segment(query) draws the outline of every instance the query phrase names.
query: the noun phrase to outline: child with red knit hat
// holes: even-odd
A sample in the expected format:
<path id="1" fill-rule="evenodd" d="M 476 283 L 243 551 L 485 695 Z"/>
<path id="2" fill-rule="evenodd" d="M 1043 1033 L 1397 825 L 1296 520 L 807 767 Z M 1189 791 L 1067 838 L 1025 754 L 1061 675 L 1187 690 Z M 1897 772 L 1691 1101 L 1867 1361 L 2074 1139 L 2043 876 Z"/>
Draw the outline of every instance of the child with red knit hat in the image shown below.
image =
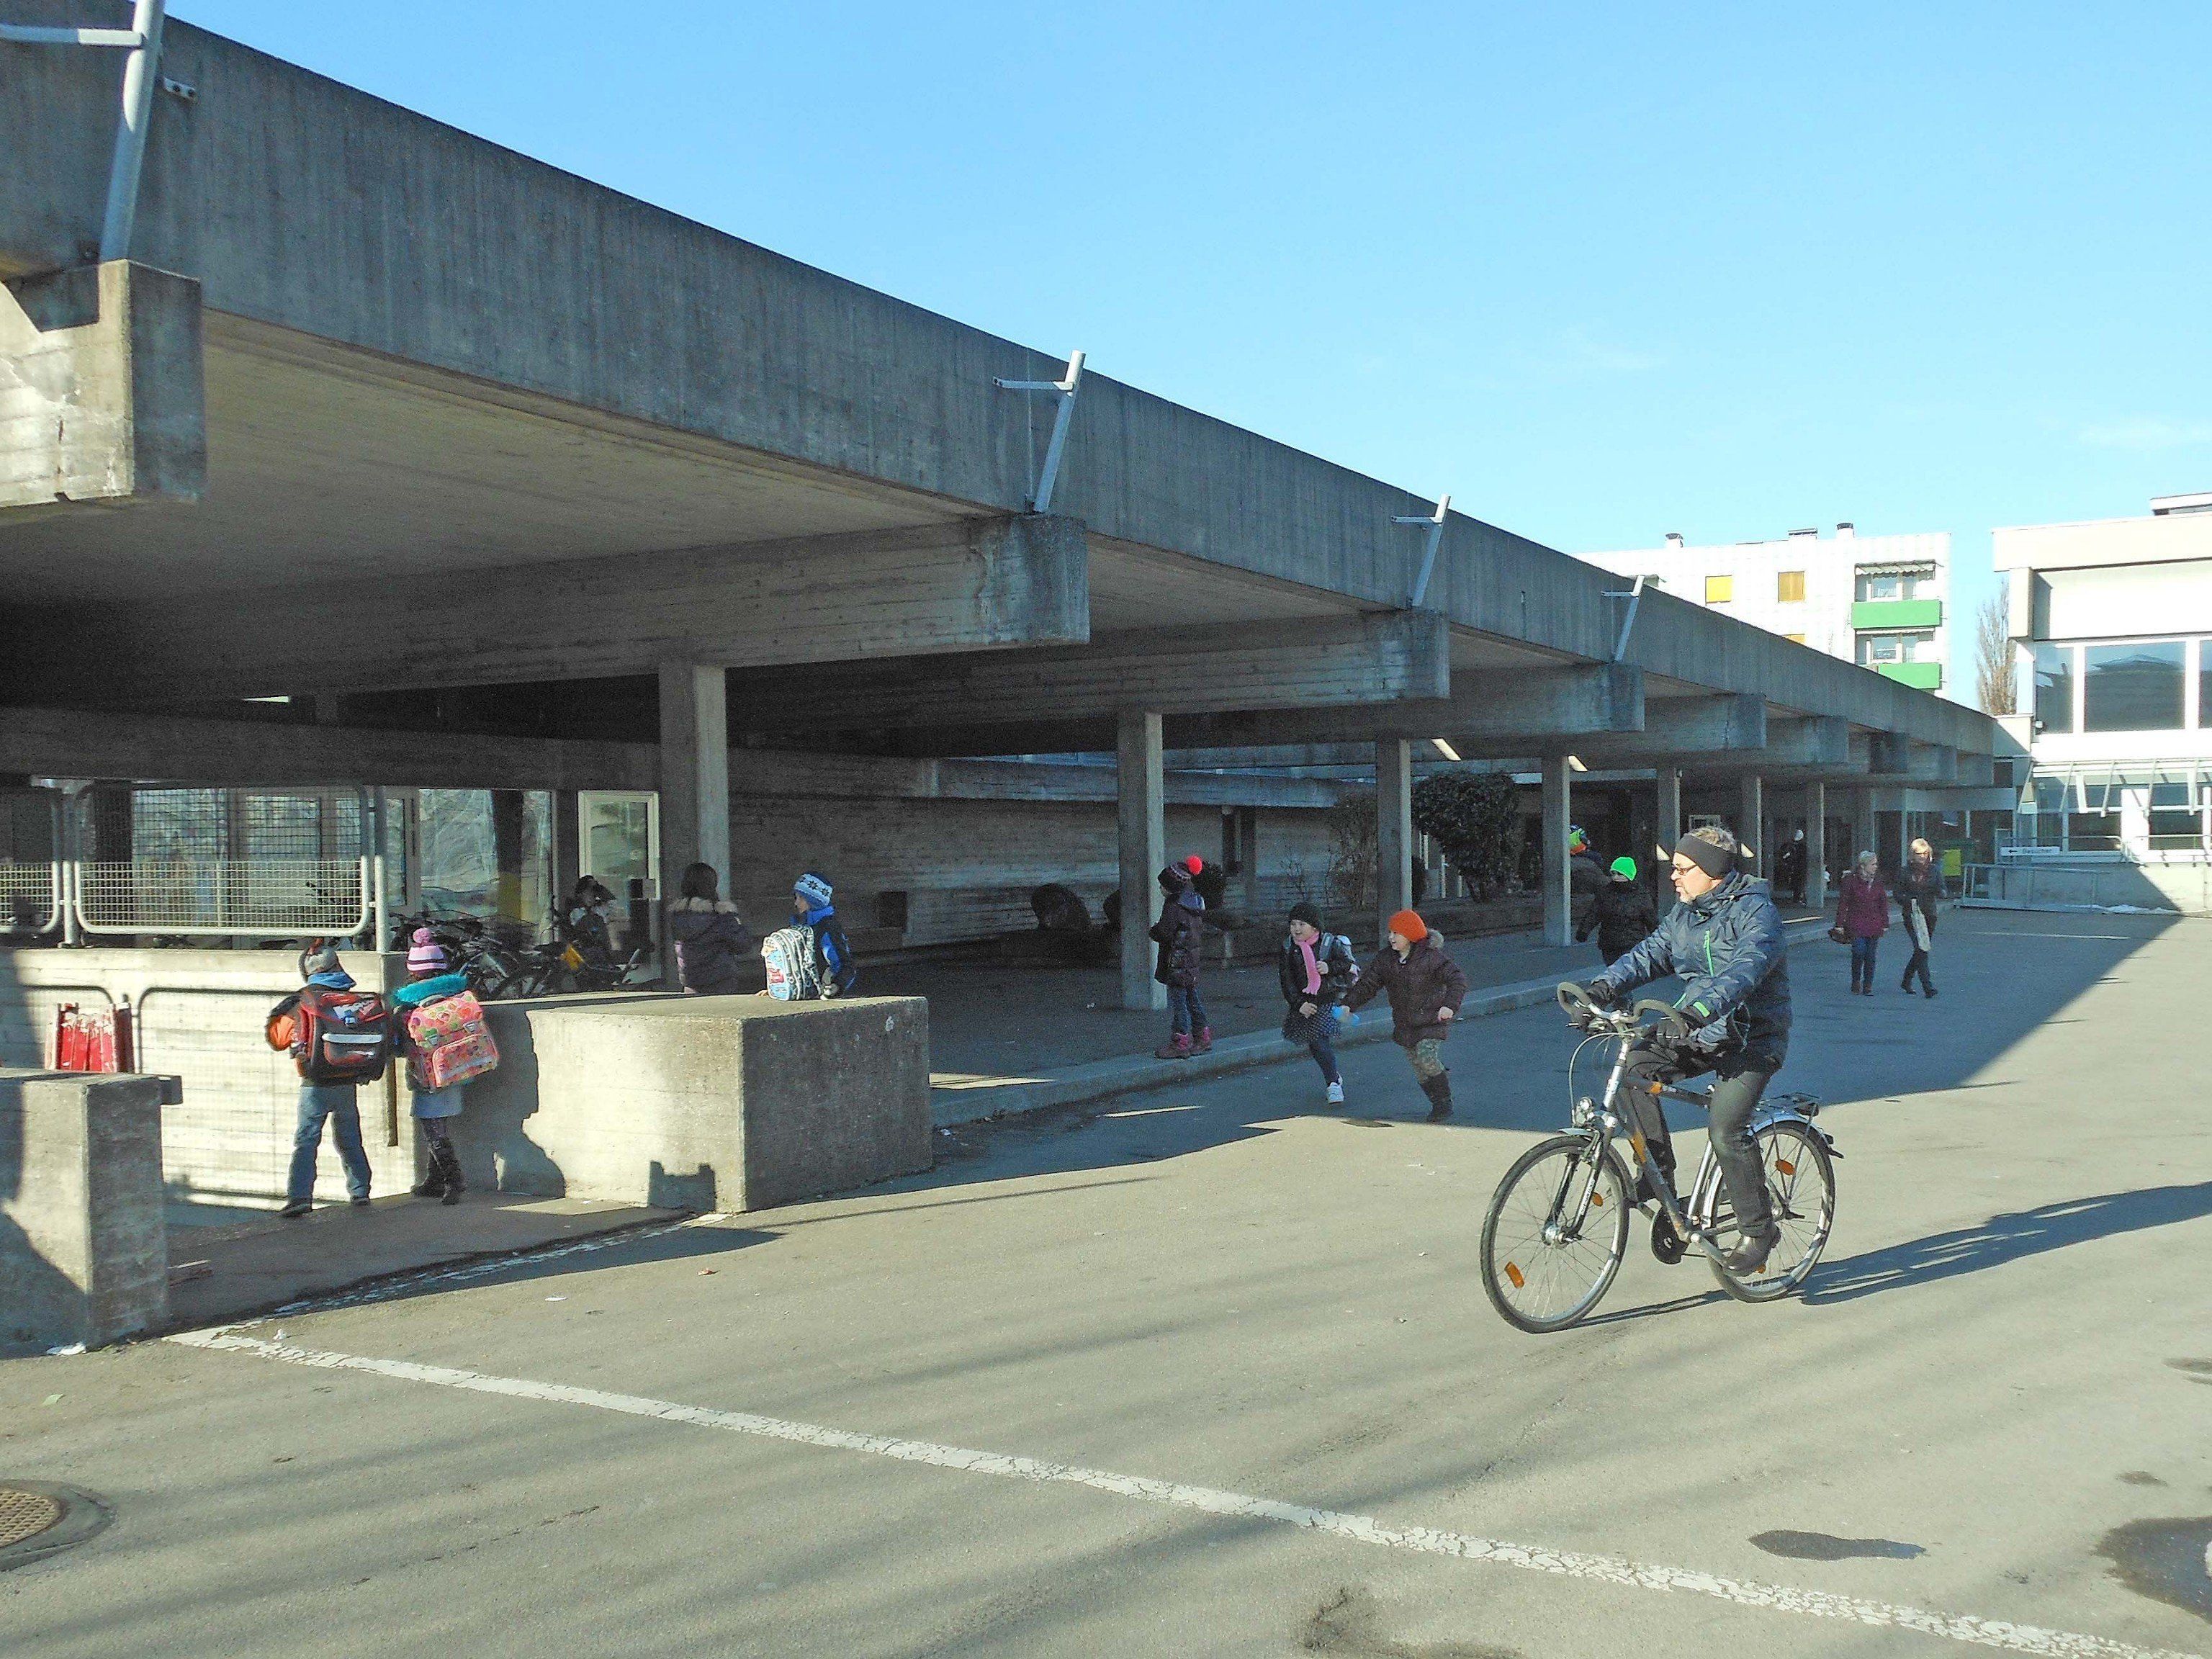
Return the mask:
<path id="1" fill-rule="evenodd" d="M 1431 1104 L 1428 1121 L 1439 1121 L 1452 1116 L 1453 1104 L 1448 1071 L 1442 1059 L 1442 1047 L 1469 988 L 1463 972 L 1417 913 L 1408 908 L 1395 914 L 1387 923 L 1387 940 L 1347 997 L 1345 1006 L 1355 1010 L 1387 992 L 1393 1017 L 1393 1040 L 1405 1049 L 1421 1088 Z"/>
<path id="2" fill-rule="evenodd" d="M 1202 950 L 1204 902 L 1194 885 L 1205 864 L 1194 855 L 1167 866 L 1157 877 L 1164 897 L 1160 921 L 1148 931 L 1158 947 L 1154 979 L 1167 988 L 1172 1030 L 1168 1042 L 1156 1052 L 1156 1058 L 1179 1059 L 1211 1050 L 1212 1033 L 1198 989 Z"/>

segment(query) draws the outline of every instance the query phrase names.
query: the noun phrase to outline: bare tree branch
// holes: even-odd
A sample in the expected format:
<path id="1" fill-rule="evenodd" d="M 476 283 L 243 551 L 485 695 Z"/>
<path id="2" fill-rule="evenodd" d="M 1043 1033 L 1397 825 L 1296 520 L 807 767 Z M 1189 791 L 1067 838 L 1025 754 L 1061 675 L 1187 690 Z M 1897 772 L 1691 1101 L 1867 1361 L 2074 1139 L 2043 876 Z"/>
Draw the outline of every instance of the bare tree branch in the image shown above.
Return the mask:
<path id="1" fill-rule="evenodd" d="M 2008 633 L 2008 614 L 2006 596 L 2002 592 L 1986 599 L 1975 616 L 1973 641 L 1978 705 L 1985 714 L 2008 715 L 2015 712 L 2015 690 L 2014 653 Z"/>

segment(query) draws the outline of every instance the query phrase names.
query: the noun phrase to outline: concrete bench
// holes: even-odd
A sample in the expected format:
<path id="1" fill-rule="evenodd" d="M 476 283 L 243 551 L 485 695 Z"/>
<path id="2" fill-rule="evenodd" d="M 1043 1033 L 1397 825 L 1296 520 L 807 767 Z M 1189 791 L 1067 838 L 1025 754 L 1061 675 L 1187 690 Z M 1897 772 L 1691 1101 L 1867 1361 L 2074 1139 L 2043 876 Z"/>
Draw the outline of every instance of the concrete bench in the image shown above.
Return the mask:
<path id="1" fill-rule="evenodd" d="M 175 1093 L 173 1079 L 0 1069 L 0 1355 L 81 1343 L 91 1347 L 161 1325 L 167 1314 L 167 1262 L 161 1156 L 162 1104 Z"/>
<path id="2" fill-rule="evenodd" d="M 493 1003 L 487 1011 L 503 1060 L 498 1071 L 470 1085 L 454 1139 L 470 1182 L 497 1189 L 696 1210 L 740 1211 L 768 1207 L 925 1169 L 932 1163 L 927 1001 L 918 998 L 852 998 L 793 1004 L 748 996 L 611 995 Z"/>

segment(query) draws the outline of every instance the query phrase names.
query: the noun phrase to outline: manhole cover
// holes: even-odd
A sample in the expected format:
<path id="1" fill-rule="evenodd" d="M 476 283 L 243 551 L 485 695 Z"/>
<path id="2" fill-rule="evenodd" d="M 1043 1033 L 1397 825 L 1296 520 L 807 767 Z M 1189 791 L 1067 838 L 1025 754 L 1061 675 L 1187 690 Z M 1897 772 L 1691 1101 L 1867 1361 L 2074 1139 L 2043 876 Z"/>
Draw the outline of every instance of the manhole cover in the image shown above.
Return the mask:
<path id="1" fill-rule="evenodd" d="M 106 1527 L 112 1516 L 106 1504 L 95 1495 L 74 1487 L 38 1481 L 15 1480 L 0 1481 L 0 1571 L 47 1557 L 90 1539 Z"/>
<path id="2" fill-rule="evenodd" d="M 0 1549 L 17 1544 L 52 1528 L 65 1513 L 64 1504 L 44 1493 L 0 1486 Z"/>

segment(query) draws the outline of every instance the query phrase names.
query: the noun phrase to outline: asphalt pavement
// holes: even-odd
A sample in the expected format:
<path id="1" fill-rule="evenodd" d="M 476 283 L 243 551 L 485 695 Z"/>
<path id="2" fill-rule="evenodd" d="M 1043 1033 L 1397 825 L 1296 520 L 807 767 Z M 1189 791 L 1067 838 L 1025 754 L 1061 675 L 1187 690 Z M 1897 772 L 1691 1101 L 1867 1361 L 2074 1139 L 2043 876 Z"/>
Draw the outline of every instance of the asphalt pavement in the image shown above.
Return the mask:
<path id="1" fill-rule="evenodd" d="M 14 1655 L 550 1654 L 1639 1656 L 2212 1653 L 2212 1163 L 2200 1035 L 2212 989 L 2212 924 L 2151 917 L 1958 912 L 1938 934 L 1936 1001 L 1899 994 L 1893 951 L 1874 998 L 1849 997 L 1841 950 L 1792 952 L 1800 1017 L 1785 1083 L 1822 1095 L 1843 1156 L 1836 1237 L 1806 1296 L 1755 1309 L 1722 1298 L 1699 1261 L 1662 1267 L 1643 1241 L 1590 1322 L 1546 1339 L 1510 1331 L 1483 1301 L 1473 1261 L 1484 1204 L 1517 1151 L 1565 1118 L 1568 1042 L 1554 1012 L 1539 1008 L 1470 1024 L 1450 1044 L 1462 1121 L 1431 1127 L 1400 1054 L 1381 1045 L 1347 1054 L 1348 1114 L 1323 1114 L 1309 1067 L 1274 1066 L 1048 1118 L 951 1132 L 932 1175 L 791 1209 L 669 1226 L 536 1261 L 475 1267 L 197 1340 L 0 1365 L 0 1475 L 97 1492 L 114 1524 L 77 1547 L 0 1573 L 0 1650 Z"/>

